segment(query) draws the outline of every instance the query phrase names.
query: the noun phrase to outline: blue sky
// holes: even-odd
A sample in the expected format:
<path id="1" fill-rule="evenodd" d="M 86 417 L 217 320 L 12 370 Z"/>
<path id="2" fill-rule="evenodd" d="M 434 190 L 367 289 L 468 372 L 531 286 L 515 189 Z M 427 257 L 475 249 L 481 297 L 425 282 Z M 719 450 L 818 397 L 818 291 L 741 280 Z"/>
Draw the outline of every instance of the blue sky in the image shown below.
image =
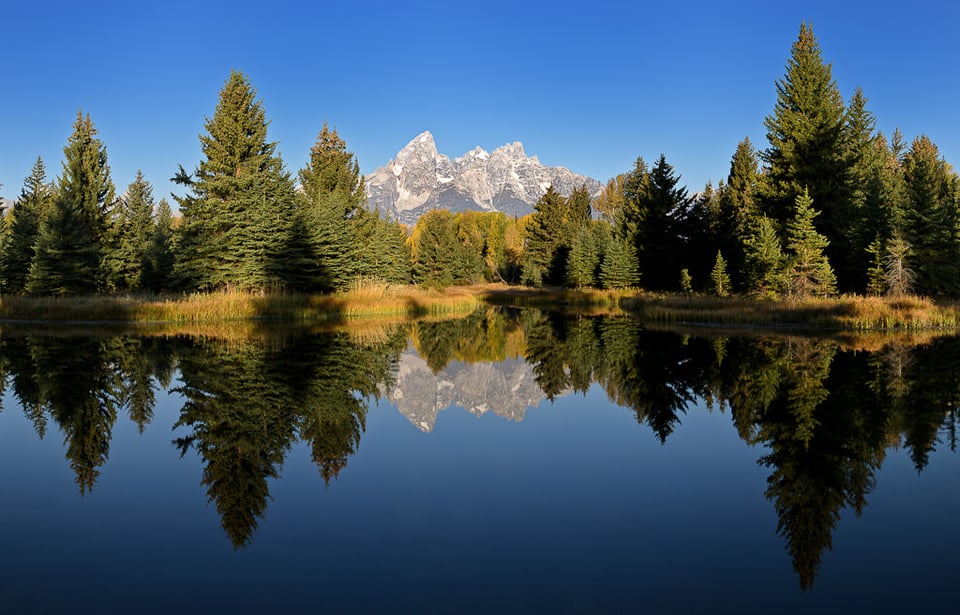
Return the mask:
<path id="1" fill-rule="evenodd" d="M 336 127 L 366 174 L 383 164 L 423 129 L 432 131 L 441 152 L 455 157 L 478 145 L 488 149 L 519 140 L 545 164 L 565 166 L 603 181 L 630 168 L 638 155 L 652 161 L 663 152 L 692 192 L 725 177 L 737 143 L 748 135 L 758 149 L 766 147 L 763 119 L 774 109 L 775 89 L 802 21 L 810 21 L 845 99 L 860 85 L 884 133 L 900 127 L 907 138 L 930 135 L 949 163 L 960 164 L 960 73 L 960 3 L 952 2 L 694 2 L 499 2 L 362 2 L 244 2 L 142 2 L 89 0 L 85 2 L 12 2 L 5 6 L 0 24 L 0 196 L 15 198 L 38 155 L 44 157 L 50 177 L 60 175 L 63 149 L 78 109 L 90 114 L 105 144 L 115 183 L 121 191 L 141 168 L 160 198 L 175 188 L 168 181 L 180 163 L 192 170 L 201 159 L 198 137 L 232 68 L 248 74 L 271 121 L 270 132 L 291 172 L 301 168 L 324 120 Z"/>

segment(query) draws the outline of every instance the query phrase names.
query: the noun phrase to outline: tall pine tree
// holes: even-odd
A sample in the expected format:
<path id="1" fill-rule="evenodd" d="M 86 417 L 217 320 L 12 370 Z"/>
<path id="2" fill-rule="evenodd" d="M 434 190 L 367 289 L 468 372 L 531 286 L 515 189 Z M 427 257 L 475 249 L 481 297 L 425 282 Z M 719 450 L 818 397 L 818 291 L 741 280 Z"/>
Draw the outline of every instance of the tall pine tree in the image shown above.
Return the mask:
<path id="1" fill-rule="evenodd" d="M 107 213 L 114 203 L 115 191 L 110 175 L 105 146 L 96 136 L 97 132 L 89 116 L 78 112 L 73 132 L 64 148 L 65 159 L 56 197 L 41 221 L 33 259 L 26 283 L 26 291 L 31 294 L 78 294 L 95 292 L 101 281 L 101 262 L 107 230 Z"/>
<path id="2" fill-rule="evenodd" d="M 796 200 L 796 209 L 794 217 L 787 225 L 788 240 L 787 245 L 792 254 L 787 273 L 790 294 L 798 297 L 819 296 L 830 296 L 836 293 L 836 279 L 832 268 L 824 252 L 828 245 L 828 240 L 815 229 L 813 220 L 820 213 L 813 209 L 813 202 L 808 192 L 804 191 Z"/>
<path id="3" fill-rule="evenodd" d="M 309 256 L 314 262 L 314 284 L 322 290 L 343 289 L 356 276 L 370 272 L 359 244 L 362 235 L 376 235 L 378 230 L 363 208 L 366 199 L 363 179 L 355 156 L 348 151 L 344 140 L 324 123 L 311 150 L 308 165 L 299 171 L 302 205 L 302 214 L 308 237 Z"/>
<path id="4" fill-rule="evenodd" d="M 181 167 L 174 180 L 188 188 L 190 192 L 187 196 L 177 197 L 182 217 L 178 233 L 178 249 L 175 273 L 182 287 L 192 289 L 212 289 L 230 287 L 257 289 L 271 288 L 288 282 L 282 276 L 288 269 L 284 263 L 286 242 L 294 225 L 293 184 L 276 150 L 276 143 L 267 140 L 268 123 L 264 109 L 247 77 L 233 70 L 221 91 L 213 116 L 205 121 L 205 133 L 199 136 L 204 158 L 191 176 Z"/>
<path id="5" fill-rule="evenodd" d="M 960 275 L 958 235 L 959 228 L 957 195 L 958 179 L 941 156 L 937 147 L 927 136 L 921 136 L 914 140 L 903 161 L 903 169 L 906 192 L 905 214 L 906 230 L 903 238 L 912 247 L 915 257 L 918 291 L 925 294 L 960 294 Z"/>
<path id="6" fill-rule="evenodd" d="M 761 155 L 766 166 L 764 212 L 784 227 L 792 215 L 794 203 L 807 189 L 812 200 L 822 208 L 823 215 L 818 225 L 831 243 L 836 243 L 841 234 L 840 226 L 847 215 L 848 201 L 845 182 L 847 161 L 844 144 L 844 101 L 833 78 L 831 65 L 825 63 L 811 25 L 803 23 L 797 40 L 793 45 L 784 77 L 776 82 L 777 100 L 773 113 L 765 119 L 769 148 Z"/>
<path id="7" fill-rule="evenodd" d="M 155 205 L 151 186 L 144 176 L 142 171 L 138 170 L 135 178 L 111 213 L 108 235 L 108 250 L 105 251 L 103 265 L 106 286 L 109 290 L 136 291 L 142 289 L 144 273 L 155 230 L 153 217 Z"/>
<path id="8" fill-rule="evenodd" d="M 570 246 L 567 199 L 550 185 L 534 206 L 534 212 L 531 216 L 524 251 L 524 258 L 522 278 L 525 283 L 532 286 L 549 285 L 562 285 L 565 281 L 565 268 Z"/>
<path id="9" fill-rule="evenodd" d="M 686 188 L 678 185 L 680 179 L 662 154 L 648 174 L 642 159 L 638 159 L 635 169 L 625 183 L 625 202 L 620 214 L 618 235 L 627 238 L 635 249 L 639 263 L 639 270 L 644 287 L 661 290 L 676 286 L 682 266 L 680 259 L 689 243 L 690 230 L 688 226 L 692 201 L 688 196 Z"/>
<path id="10" fill-rule="evenodd" d="M 35 247 L 41 221 L 55 195 L 53 186 L 47 182 L 45 166 L 41 158 L 37 158 L 30 175 L 24 180 L 24 187 L 19 198 L 7 216 L 8 230 L 4 251 L 0 256 L 0 275 L 3 293 L 18 294 L 24 291 L 28 274 L 35 254 Z"/>

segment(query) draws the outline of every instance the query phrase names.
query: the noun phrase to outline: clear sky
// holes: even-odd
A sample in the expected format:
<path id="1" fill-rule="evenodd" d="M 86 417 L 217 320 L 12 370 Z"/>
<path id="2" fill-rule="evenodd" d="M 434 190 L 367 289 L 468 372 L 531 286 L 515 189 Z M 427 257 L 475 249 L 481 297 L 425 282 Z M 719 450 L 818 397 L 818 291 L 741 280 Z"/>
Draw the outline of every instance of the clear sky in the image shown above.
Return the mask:
<path id="1" fill-rule="evenodd" d="M 960 3 L 953 0 L 789 2 L 661 2 L 606 1 L 483 2 L 398 0 L 393 2 L 335 1 L 45 1 L 6 3 L 0 15 L 0 196 L 16 198 L 37 156 L 43 156 L 50 178 L 61 173 L 62 152 L 78 109 L 90 114 L 106 146 L 114 180 L 121 191 L 141 168 L 160 198 L 175 188 L 168 181 L 180 164 L 191 171 L 201 159 L 198 137 L 232 68 L 248 74 L 271 121 L 270 132 L 291 172 L 301 168 L 324 120 L 336 127 L 366 174 L 383 165 L 416 134 L 430 129 L 441 152 L 455 157 L 478 145 L 488 150 L 517 140 L 546 164 L 561 165 L 603 181 L 630 168 L 638 155 L 652 161 L 663 152 L 692 192 L 726 177 L 736 144 L 748 135 L 759 150 L 767 147 L 763 121 L 775 106 L 775 81 L 781 77 L 802 20 L 810 22 L 845 99 L 860 85 L 884 133 L 900 127 L 908 139 L 926 133 L 949 162 L 960 166 L 960 35 Z"/>

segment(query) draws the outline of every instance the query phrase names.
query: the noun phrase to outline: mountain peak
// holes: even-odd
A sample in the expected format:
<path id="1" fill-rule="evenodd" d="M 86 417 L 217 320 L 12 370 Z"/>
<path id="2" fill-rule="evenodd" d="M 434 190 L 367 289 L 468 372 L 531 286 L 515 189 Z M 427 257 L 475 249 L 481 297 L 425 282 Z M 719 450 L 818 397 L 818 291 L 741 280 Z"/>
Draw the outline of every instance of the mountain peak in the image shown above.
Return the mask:
<path id="1" fill-rule="evenodd" d="M 365 178 L 369 205 L 394 216 L 401 222 L 411 224 L 426 211 L 443 208 L 456 212 L 469 210 L 501 212 L 522 217 L 532 212 L 534 204 L 551 184 L 562 195 L 568 195 L 580 185 L 586 185 L 592 195 L 597 195 L 602 189 L 600 182 L 562 167 L 544 166 L 536 156 L 527 156 L 520 140 L 503 145 L 490 152 L 478 146 L 453 160 L 437 151 L 432 132 L 423 131 L 402 148 L 394 159 Z"/>
<path id="2" fill-rule="evenodd" d="M 405 148 L 418 145 L 426 145 L 435 147 L 435 142 L 432 133 L 428 130 L 422 132 L 415 137 L 409 142 Z"/>

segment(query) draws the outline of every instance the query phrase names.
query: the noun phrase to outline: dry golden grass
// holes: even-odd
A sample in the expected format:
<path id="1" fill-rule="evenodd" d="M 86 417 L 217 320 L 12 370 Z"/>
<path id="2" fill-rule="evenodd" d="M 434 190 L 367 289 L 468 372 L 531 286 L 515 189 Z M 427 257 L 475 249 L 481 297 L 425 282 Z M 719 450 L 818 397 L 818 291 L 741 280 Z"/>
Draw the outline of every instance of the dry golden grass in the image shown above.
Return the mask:
<path id="1" fill-rule="evenodd" d="M 391 285 L 374 280 L 360 280 L 344 292 L 317 295 L 229 291 L 172 296 L 6 297 L 0 299 L 0 321 L 158 323 L 189 325 L 240 322 L 259 322 L 331 325 L 371 318 L 384 324 L 401 322 L 411 317 L 426 318 L 468 314 L 486 305 L 550 308 L 594 315 L 630 313 L 649 323 L 690 323 L 736 326 L 784 326 L 848 330 L 852 331 L 950 329 L 960 328 L 960 309 L 954 305 L 940 305 L 927 298 L 914 297 L 890 298 L 851 296 L 829 299 L 763 300 L 741 297 L 723 297 L 655 295 L 630 291 L 594 290 L 545 290 L 493 284 L 437 290 L 404 285 Z"/>
<path id="2" fill-rule="evenodd" d="M 759 300 L 748 298 L 683 297 L 673 296 L 637 296 L 621 302 L 624 309 L 650 322 L 684 322 L 735 325 L 781 326 L 839 329 L 856 331 L 893 330 L 953 329 L 960 326 L 960 311 L 954 306 L 938 305 L 928 298 L 914 297 L 887 298 L 846 295 L 838 298 L 816 299 Z"/>
<path id="3" fill-rule="evenodd" d="M 355 318 L 388 316 L 409 317 L 471 312 L 483 304 L 477 293 L 461 289 L 450 289 L 446 291 L 426 290 L 411 286 L 392 286 L 367 281 L 343 292 L 324 295 L 273 293 L 269 294 L 237 291 L 226 291 L 175 296 L 100 295 L 79 297 L 4 297 L 0 302 L 0 319 L 26 321 L 115 322 L 164 323 L 190 324 L 244 320 L 264 320 L 288 322 L 339 322 Z"/>

